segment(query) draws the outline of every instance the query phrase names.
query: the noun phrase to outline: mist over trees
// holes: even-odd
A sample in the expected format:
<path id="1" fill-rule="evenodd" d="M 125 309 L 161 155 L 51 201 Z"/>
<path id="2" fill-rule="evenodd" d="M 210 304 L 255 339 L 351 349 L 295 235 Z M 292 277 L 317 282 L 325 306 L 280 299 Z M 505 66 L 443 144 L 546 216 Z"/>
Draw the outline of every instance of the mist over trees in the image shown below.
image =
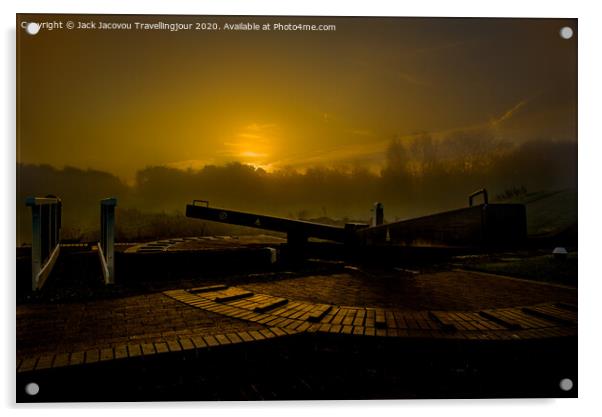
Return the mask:
<path id="1" fill-rule="evenodd" d="M 319 166 L 301 172 L 287 167 L 272 172 L 239 163 L 216 166 L 209 165 L 199 170 L 183 170 L 161 166 L 151 166 L 138 171 L 134 185 L 128 185 L 111 173 L 70 167 L 58 168 L 48 165 L 17 164 L 17 244 L 31 242 L 30 213 L 24 202 L 27 196 L 58 195 L 63 201 L 64 236 L 76 240 L 96 239 L 99 219 L 99 199 L 115 196 L 118 200 L 118 240 L 140 240 L 158 237 L 223 233 L 227 226 L 203 223 L 183 216 L 185 205 L 195 199 L 209 200 L 210 205 L 296 218 L 369 221 L 372 204 L 377 200 L 385 205 L 385 217 L 389 221 L 465 206 L 468 194 L 478 188 L 487 187 L 493 197 L 510 189 L 525 189 L 530 191 L 553 190 L 577 187 L 577 143 L 572 141 L 535 140 L 513 145 L 498 139 L 489 131 L 474 130 L 455 132 L 437 140 L 427 133 L 418 134 L 411 139 L 392 139 L 386 150 L 383 167 L 377 172 L 357 164 L 347 168 Z"/>

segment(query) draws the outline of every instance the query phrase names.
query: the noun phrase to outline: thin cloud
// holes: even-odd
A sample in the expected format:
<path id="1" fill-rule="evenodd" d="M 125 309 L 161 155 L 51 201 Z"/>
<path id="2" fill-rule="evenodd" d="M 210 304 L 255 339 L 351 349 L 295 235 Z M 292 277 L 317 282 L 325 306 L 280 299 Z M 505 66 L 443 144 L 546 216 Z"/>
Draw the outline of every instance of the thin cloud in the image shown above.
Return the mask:
<path id="1" fill-rule="evenodd" d="M 491 121 L 491 124 L 495 126 L 500 124 L 508 120 L 514 116 L 522 108 L 527 104 L 529 100 L 525 99 L 523 99 L 516 104 L 505 112 L 499 117 Z"/>
<path id="2" fill-rule="evenodd" d="M 320 165 L 331 165 L 343 162 L 363 161 L 370 162 L 380 161 L 389 141 L 379 141 L 366 144 L 357 144 L 326 149 L 315 151 L 305 155 L 287 158 L 272 162 L 272 165 L 276 167 L 283 167 L 287 166 L 295 168 L 305 168 Z"/>
<path id="3" fill-rule="evenodd" d="M 245 126 L 245 129 L 253 131 L 261 131 L 275 128 L 278 126 L 274 123 L 252 123 L 252 124 Z"/>
<path id="4" fill-rule="evenodd" d="M 263 137 L 261 135 L 257 134 L 247 133 L 243 132 L 243 133 L 238 134 L 238 137 L 246 139 L 263 139 Z"/>

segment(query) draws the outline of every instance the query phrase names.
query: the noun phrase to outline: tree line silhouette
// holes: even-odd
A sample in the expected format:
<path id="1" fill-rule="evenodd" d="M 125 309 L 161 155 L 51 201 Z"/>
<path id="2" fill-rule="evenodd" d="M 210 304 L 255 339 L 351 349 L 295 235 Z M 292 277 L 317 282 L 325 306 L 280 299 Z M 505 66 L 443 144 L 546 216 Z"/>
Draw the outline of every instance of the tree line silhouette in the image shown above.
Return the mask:
<path id="1" fill-rule="evenodd" d="M 378 200 L 385 206 L 385 218 L 389 221 L 465 206 L 467 194 L 486 185 L 491 195 L 503 196 L 511 190 L 552 190 L 577 187 L 577 144 L 573 141 L 534 140 L 518 144 L 498 140 L 490 133 L 476 130 L 455 132 L 444 139 L 435 139 L 427 133 L 418 134 L 411 139 L 392 139 L 385 152 L 383 166 L 377 171 L 356 163 L 348 166 L 315 166 L 302 171 L 286 167 L 270 172 L 237 162 L 220 166 L 208 165 L 199 170 L 183 170 L 162 166 L 150 166 L 138 171 L 133 185 L 129 185 L 113 174 L 97 170 L 72 167 L 59 168 L 48 165 L 17 164 L 17 244 L 31 242 L 30 214 L 24 204 L 25 196 L 55 194 L 63 200 L 63 237 L 75 240 L 92 240 L 96 238 L 99 218 L 99 199 L 111 196 L 118 198 L 118 240 L 142 240 L 162 237 L 233 232 L 228 226 L 205 223 L 183 217 L 185 205 L 195 199 L 210 200 L 210 205 L 296 218 L 320 218 L 324 221 L 369 220 L 371 205 Z"/>

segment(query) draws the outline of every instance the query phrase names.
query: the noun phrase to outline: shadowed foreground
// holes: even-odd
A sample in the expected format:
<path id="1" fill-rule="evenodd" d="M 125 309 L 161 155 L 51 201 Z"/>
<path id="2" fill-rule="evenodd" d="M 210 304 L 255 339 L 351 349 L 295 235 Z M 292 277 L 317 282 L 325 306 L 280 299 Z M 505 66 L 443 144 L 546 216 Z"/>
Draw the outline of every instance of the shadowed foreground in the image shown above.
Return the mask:
<path id="1" fill-rule="evenodd" d="M 576 383 L 577 288 L 453 269 L 448 265 L 413 264 L 405 268 L 378 268 L 316 259 L 302 265 L 258 266 L 256 273 L 222 275 L 209 272 L 190 279 L 184 269 L 170 281 L 148 286 L 118 286 L 104 292 L 85 291 L 86 281 L 79 280 L 80 292 L 63 294 L 62 286 L 72 287 L 78 272 L 59 268 L 42 293 L 17 305 L 17 365 L 18 401 L 73 401 L 204 400 L 427 398 L 538 397 L 576 396 L 576 387 L 569 392 L 559 390 L 559 380 L 569 377 Z M 126 259 L 161 260 L 194 259 L 188 249 L 175 246 L 171 252 L 121 254 L 123 263 Z M 41 387 L 38 397 L 25 396 L 23 386 L 34 381 Z M 77 251 L 63 255 L 82 259 L 79 267 L 92 264 L 94 258 Z M 223 251 L 224 242 L 202 251 L 205 260 L 212 250 Z M 263 253 L 255 246 L 236 249 L 251 253 Z M 245 271 L 246 266 L 244 255 L 237 266 Z M 197 262 L 187 266 L 194 271 Z"/>

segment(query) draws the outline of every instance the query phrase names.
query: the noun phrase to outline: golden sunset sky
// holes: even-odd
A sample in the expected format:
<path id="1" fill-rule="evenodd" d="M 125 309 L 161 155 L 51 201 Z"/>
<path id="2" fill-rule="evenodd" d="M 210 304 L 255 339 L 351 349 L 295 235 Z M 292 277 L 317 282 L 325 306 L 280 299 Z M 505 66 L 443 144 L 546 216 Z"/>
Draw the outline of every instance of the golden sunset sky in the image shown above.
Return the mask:
<path id="1" fill-rule="evenodd" d="M 371 167 L 382 165 L 387 144 L 393 137 L 405 138 L 424 130 L 439 138 L 457 129 L 488 128 L 498 137 L 515 142 L 537 139 L 577 140 L 577 39 L 565 40 L 559 36 L 560 27 L 571 26 L 577 33 L 576 20 L 378 18 L 129 16 L 19 15 L 19 21 L 204 22 L 308 23 L 336 25 L 336 32 L 120 31 L 44 30 L 32 37 L 19 28 L 17 36 L 18 162 L 106 170 L 131 183 L 137 170 L 154 164 L 185 168 L 239 161 L 271 170 L 287 166 L 302 169 L 309 166 L 359 164 Z"/>

